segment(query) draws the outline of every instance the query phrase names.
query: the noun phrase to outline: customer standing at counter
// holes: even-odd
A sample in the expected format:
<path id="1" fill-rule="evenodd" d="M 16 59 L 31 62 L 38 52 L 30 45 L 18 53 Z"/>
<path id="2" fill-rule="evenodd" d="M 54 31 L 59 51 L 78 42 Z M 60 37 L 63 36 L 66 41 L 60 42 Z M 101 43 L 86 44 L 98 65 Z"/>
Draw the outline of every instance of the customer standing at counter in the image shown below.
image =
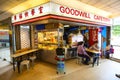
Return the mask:
<path id="1" fill-rule="evenodd" d="M 90 57 L 85 50 L 84 46 L 84 42 L 82 41 L 80 42 L 78 42 L 78 46 L 77 51 L 78 56 L 85 58 L 85 61 L 83 61 L 84 64 L 89 65 Z"/>
<path id="2" fill-rule="evenodd" d="M 63 44 L 61 43 L 56 50 L 56 54 L 59 55 L 64 55 L 65 49 L 63 48 Z"/>

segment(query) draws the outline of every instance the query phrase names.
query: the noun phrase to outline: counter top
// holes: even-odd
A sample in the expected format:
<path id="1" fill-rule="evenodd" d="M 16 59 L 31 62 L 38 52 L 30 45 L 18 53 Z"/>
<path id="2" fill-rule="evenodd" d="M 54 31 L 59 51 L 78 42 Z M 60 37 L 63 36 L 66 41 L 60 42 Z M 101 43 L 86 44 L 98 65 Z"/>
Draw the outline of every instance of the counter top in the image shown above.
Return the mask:
<path id="1" fill-rule="evenodd" d="M 38 51 L 40 49 L 32 49 L 30 50 L 25 51 L 18 53 L 12 54 L 11 57 L 15 58 L 23 55 L 28 54 L 32 52 Z"/>
<path id="2" fill-rule="evenodd" d="M 85 49 L 86 51 L 91 52 L 97 54 L 102 53 L 99 51 L 93 50 L 86 48 Z"/>

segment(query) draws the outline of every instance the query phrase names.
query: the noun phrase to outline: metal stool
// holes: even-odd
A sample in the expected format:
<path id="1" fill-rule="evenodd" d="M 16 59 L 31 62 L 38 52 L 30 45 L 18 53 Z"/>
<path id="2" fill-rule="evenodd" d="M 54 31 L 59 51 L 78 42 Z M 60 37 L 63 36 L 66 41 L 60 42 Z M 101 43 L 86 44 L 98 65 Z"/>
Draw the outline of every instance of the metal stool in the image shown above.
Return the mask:
<path id="1" fill-rule="evenodd" d="M 76 62 L 77 64 L 81 64 L 84 58 L 79 56 L 77 56 L 77 61 Z"/>
<path id="2" fill-rule="evenodd" d="M 29 67 L 30 61 L 28 60 L 23 60 L 20 64 L 20 70 L 22 73 L 22 69 L 25 64 L 27 68 L 28 71 L 29 69 L 30 65 Z"/>
<path id="3" fill-rule="evenodd" d="M 31 60 L 32 68 L 34 65 L 34 61 L 36 58 L 36 56 L 30 56 L 30 58 L 29 59 Z"/>

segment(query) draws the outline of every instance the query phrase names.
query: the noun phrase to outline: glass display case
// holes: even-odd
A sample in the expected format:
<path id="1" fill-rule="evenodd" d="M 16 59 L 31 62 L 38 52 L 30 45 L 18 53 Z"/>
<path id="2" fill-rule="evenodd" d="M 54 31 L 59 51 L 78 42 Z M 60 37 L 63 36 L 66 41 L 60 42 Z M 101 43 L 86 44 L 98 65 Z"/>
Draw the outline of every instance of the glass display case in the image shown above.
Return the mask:
<path id="1" fill-rule="evenodd" d="M 57 29 L 53 30 L 42 30 L 38 32 L 38 48 L 42 49 L 46 49 L 51 50 L 56 49 L 58 47 L 59 43 L 61 43 L 63 39 L 63 33 L 60 29 Z"/>

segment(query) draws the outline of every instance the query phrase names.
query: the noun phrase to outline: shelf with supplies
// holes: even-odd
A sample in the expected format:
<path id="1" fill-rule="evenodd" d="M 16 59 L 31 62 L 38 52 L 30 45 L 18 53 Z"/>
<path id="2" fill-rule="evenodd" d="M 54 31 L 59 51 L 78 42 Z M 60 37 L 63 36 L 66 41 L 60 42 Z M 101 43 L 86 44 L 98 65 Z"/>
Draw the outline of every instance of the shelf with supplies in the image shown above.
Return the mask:
<path id="1" fill-rule="evenodd" d="M 37 44 L 39 44 L 50 45 L 58 45 L 58 43 L 54 43 L 46 42 L 41 42 Z"/>
<path id="2" fill-rule="evenodd" d="M 54 30 L 56 29 L 52 30 L 47 30 L 49 31 L 43 30 L 42 32 L 42 30 L 38 32 L 38 48 L 42 49 L 53 50 L 51 49 L 56 49 L 58 47 L 59 43 L 61 43 L 63 39 L 62 40 L 63 36 L 63 32 L 60 32 L 59 29 Z"/>

